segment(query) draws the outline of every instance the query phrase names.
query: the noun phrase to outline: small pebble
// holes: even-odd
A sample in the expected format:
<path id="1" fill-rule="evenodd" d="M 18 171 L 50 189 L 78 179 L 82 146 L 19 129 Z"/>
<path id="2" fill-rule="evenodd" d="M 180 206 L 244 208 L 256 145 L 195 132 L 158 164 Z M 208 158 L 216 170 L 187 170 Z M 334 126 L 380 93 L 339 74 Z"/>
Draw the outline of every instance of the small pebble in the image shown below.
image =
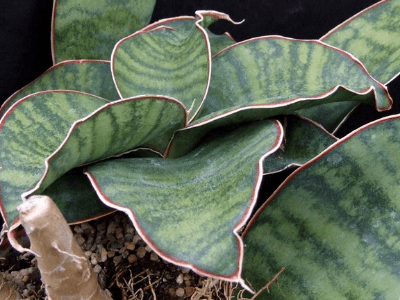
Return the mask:
<path id="1" fill-rule="evenodd" d="M 128 256 L 128 259 L 129 263 L 133 263 L 137 261 L 137 259 L 136 255 L 132 254 Z"/>
<path id="2" fill-rule="evenodd" d="M 23 296 L 25 297 L 23 298 L 27 298 L 29 296 L 29 292 L 28 289 L 24 289 L 22 295 Z"/>
<path id="3" fill-rule="evenodd" d="M 122 257 L 120 254 L 119 256 L 115 256 L 113 259 L 114 265 L 116 266 L 122 261 Z"/>
<path id="4" fill-rule="evenodd" d="M 191 286 L 191 284 L 190 280 L 185 280 L 185 285 L 186 287 Z"/>
<path id="5" fill-rule="evenodd" d="M 117 223 L 115 221 L 111 221 L 113 222 L 109 223 L 109 225 L 108 225 L 106 234 L 107 236 L 111 236 L 115 234 L 117 226 Z"/>
<path id="6" fill-rule="evenodd" d="M 178 284 L 182 284 L 183 282 L 183 274 L 180 274 L 176 279 L 176 281 Z"/>
<path id="7" fill-rule="evenodd" d="M 145 249 L 147 252 L 151 252 L 153 250 L 149 247 L 151 246 L 146 245 L 145 248 Z"/>
<path id="8" fill-rule="evenodd" d="M 190 280 L 191 279 L 191 275 L 189 274 L 185 274 L 183 278 L 185 280 Z"/>
<path id="9" fill-rule="evenodd" d="M 85 240 L 82 236 L 77 236 L 76 239 L 77 244 L 80 246 L 83 244 L 84 244 Z"/>
<path id="10" fill-rule="evenodd" d="M 102 248 L 101 251 L 101 262 L 105 262 L 107 259 L 107 254 L 108 254 L 106 249 L 104 248 Z"/>
<path id="11" fill-rule="evenodd" d="M 178 288 L 175 293 L 176 293 L 176 296 L 181 297 L 183 297 L 185 294 L 185 290 L 182 288 Z"/>
<path id="12" fill-rule="evenodd" d="M 126 248 L 126 246 L 123 246 L 119 251 L 119 253 L 121 253 L 125 252 Z"/>
<path id="13" fill-rule="evenodd" d="M 85 253 L 84 251 L 84 255 L 87 257 L 90 257 L 92 253 L 92 251 L 87 251 Z"/>
<path id="14" fill-rule="evenodd" d="M 169 291 L 169 293 L 172 298 L 175 297 L 175 290 L 173 288 L 169 288 L 168 293 Z"/>
<path id="15" fill-rule="evenodd" d="M 135 244 L 132 242 L 131 242 L 127 244 L 126 247 L 127 250 L 131 250 L 131 251 L 135 249 Z"/>
<path id="16" fill-rule="evenodd" d="M 89 236 L 88 241 L 87 239 L 85 247 L 87 250 L 91 249 L 92 245 L 93 247 L 94 240 L 94 236 Z"/>
<path id="17" fill-rule="evenodd" d="M 98 280 L 100 287 L 104 290 L 106 287 L 106 279 L 107 281 L 106 274 L 104 272 L 100 272 L 98 275 Z"/>
<path id="18" fill-rule="evenodd" d="M 27 275 L 25 275 L 24 277 L 23 275 L 22 282 L 26 284 L 29 280 L 31 278 Z"/>
<path id="19" fill-rule="evenodd" d="M 189 287 L 185 287 L 185 291 L 186 297 L 191 297 L 194 293 L 196 289 L 193 287 L 187 286 Z"/>
<path id="20" fill-rule="evenodd" d="M 74 227 L 74 231 L 79 234 L 83 233 L 83 229 L 79 226 L 78 225 Z"/>
<path id="21" fill-rule="evenodd" d="M 150 260 L 154 261 L 158 261 L 158 255 L 156 253 L 152 252 L 150 255 Z"/>
<path id="22" fill-rule="evenodd" d="M 129 253 L 129 252 L 130 251 L 126 250 L 121 254 L 123 258 L 124 258 L 128 257 Z"/>
<path id="23" fill-rule="evenodd" d="M 91 262 L 94 266 L 95 265 L 98 263 L 98 254 L 96 253 L 92 253 L 91 258 Z"/>
<path id="24" fill-rule="evenodd" d="M 137 251 L 137 255 L 139 258 L 143 258 L 145 256 L 146 252 L 145 247 L 139 247 Z"/>
<path id="25" fill-rule="evenodd" d="M 89 234 L 91 234 L 95 233 L 95 229 L 88 223 L 82 223 L 81 226 L 82 229 Z"/>
<path id="26" fill-rule="evenodd" d="M 117 240 L 121 240 L 124 239 L 124 236 L 121 232 L 117 234 L 116 235 Z"/>
<path id="27" fill-rule="evenodd" d="M 141 240 L 141 237 L 139 235 L 135 235 L 133 238 L 133 243 L 136 244 Z"/>
<path id="28" fill-rule="evenodd" d="M 96 264 L 93 268 L 94 273 L 99 274 L 102 269 L 100 265 Z"/>
<path id="29" fill-rule="evenodd" d="M 132 242 L 133 240 L 133 236 L 134 238 L 133 234 L 128 234 L 130 233 L 126 234 L 125 235 L 125 240 L 128 242 Z"/>
<path id="30" fill-rule="evenodd" d="M 107 256 L 110 257 L 110 258 L 115 256 L 115 251 L 111 250 L 112 251 L 108 251 Z"/>
<path id="31" fill-rule="evenodd" d="M 20 269 L 20 274 L 24 276 L 26 276 L 30 274 L 29 269 L 22 269 L 21 271 Z"/>

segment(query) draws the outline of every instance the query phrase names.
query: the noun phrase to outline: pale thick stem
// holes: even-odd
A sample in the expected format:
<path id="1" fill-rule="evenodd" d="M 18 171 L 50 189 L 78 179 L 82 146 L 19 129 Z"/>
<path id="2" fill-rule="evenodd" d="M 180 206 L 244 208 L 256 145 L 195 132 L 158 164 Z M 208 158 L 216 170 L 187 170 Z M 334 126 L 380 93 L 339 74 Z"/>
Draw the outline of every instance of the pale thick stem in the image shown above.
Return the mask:
<path id="1" fill-rule="evenodd" d="M 32 196 L 18 207 L 21 223 L 23 225 L 31 243 L 31 250 L 38 255 L 37 258 L 38 264 L 42 277 L 42 281 L 45 285 L 49 299 L 58 300 L 58 299 L 79 300 L 110 300 L 110 297 L 99 287 L 97 278 L 83 252 L 74 239 L 71 231 L 65 219 L 60 211 L 53 201 L 48 196 Z"/>
<path id="2" fill-rule="evenodd" d="M 5 300 L 21 300 L 21 297 L 19 293 L 14 289 L 12 285 L 7 282 L 6 281 L 0 273 L 0 299 Z"/>

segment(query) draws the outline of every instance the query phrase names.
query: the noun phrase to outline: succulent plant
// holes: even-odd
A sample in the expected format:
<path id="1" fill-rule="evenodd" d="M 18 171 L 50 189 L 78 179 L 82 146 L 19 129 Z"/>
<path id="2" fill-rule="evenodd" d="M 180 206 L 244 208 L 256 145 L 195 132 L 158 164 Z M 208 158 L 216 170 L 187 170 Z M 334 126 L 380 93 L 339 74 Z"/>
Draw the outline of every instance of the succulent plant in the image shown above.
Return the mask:
<path id="1" fill-rule="evenodd" d="M 83 222 L 120 209 L 127 214 L 141 236 L 159 256 L 166 260 L 192 269 L 199 274 L 241 283 L 248 290 L 259 290 L 285 266 L 279 277 L 279 286 L 274 284 L 261 294 L 264 299 L 280 298 L 282 292 L 290 299 L 398 299 L 400 292 L 399 236 L 400 230 L 399 173 L 399 114 L 374 121 L 339 139 L 333 133 L 352 110 L 360 104 L 368 104 L 380 111 L 390 110 L 393 102 L 386 86 L 400 72 L 400 0 L 384 0 L 366 9 L 332 30 L 318 40 L 302 40 L 276 36 L 264 36 L 236 42 L 228 35 L 216 35 L 207 30 L 211 24 L 222 19 L 237 24 L 226 14 L 214 11 L 197 11 L 194 17 L 187 16 L 164 19 L 148 25 L 155 1 L 130 0 L 110 6 L 89 1 L 58 0 L 54 2 L 52 37 L 53 66 L 39 78 L 10 97 L 0 109 L 0 157 L 1 211 L 8 228 L 8 239 L 17 247 L 16 230 L 20 224 L 17 206 L 32 195 L 48 195 L 54 200 L 69 223 Z M 258 198 L 263 177 L 272 175 L 290 166 L 298 167 L 267 200 Z"/>

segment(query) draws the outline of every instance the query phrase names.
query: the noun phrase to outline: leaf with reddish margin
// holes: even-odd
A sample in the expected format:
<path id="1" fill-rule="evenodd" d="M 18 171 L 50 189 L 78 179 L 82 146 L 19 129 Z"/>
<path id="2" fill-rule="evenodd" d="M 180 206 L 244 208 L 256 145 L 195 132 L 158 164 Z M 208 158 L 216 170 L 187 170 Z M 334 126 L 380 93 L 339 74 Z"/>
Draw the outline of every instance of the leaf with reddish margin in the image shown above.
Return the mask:
<path id="1" fill-rule="evenodd" d="M 108 100 L 118 100 L 119 96 L 115 88 L 111 73 L 110 65 L 110 61 L 82 60 L 76 60 L 74 61 L 65 61 L 53 66 L 32 82 L 15 93 L 4 102 L 0 109 L 0 119 L 13 104 L 24 97 L 37 92 L 53 90 L 71 90 L 83 92 L 99 96 Z"/>
<path id="2" fill-rule="evenodd" d="M 264 161 L 264 170 L 266 175 L 278 172 L 292 166 L 300 166 L 316 156 L 338 140 L 337 138 L 329 133 L 318 124 L 306 118 L 294 115 L 289 115 L 284 117 L 284 124 L 285 136 L 284 141 L 278 151 L 268 156 Z"/>
<path id="3" fill-rule="evenodd" d="M 362 62 L 372 77 L 373 77 L 386 85 L 399 75 L 400 69 L 400 1 L 396 0 L 383 0 L 367 8 L 353 16 L 324 35 L 320 40 L 328 44 L 349 52 Z M 350 101 L 345 103 L 337 103 L 327 104 L 306 110 L 299 110 L 300 114 L 313 120 L 321 124 L 330 132 L 335 132 L 343 121 L 359 103 Z"/>
<path id="4" fill-rule="evenodd" d="M 211 49 L 207 31 L 203 28 L 220 19 L 230 20 L 228 15 L 212 11 L 197 11 L 195 20 L 189 17 L 182 17 L 163 20 L 150 25 L 142 30 L 119 41 L 115 46 L 111 60 L 113 77 L 119 94 L 123 98 L 141 95 L 163 95 L 175 98 L 182 102 L 189 114 L 189 119 L 194 118 L 201 106 L 207 93 L 211 74 Z"/>
<path id="5" fill-rule="evenodd" d="M 359 59 L 365 66 L 371 76 L 386 85 L 400 74 L 400 1 L 396 0 L 383 0 L 367 8 L 353 16 L 324 35 L 320 40 L 328 44 L 349 52 Z"/>
<path id="6" fill-rule="evenodd" d="M 262 162 L 265 157 L 276 150 L 282 141 L 283 133 L 280 123 L 276 121 L 265 120 L 241 126 L 222 133 L 202 142 L 199 146 L 187 155 L 178 159 L 149 158 L 143 159 L 122 159 L 105 161 L 88 166 L 87 174 L 102 201 L 113 208 L 126 212 L 142 237 L 159 256 L 173 263 L 190 268 L 200 274 L 239 282 L 242 265 L 243 245 L 237 233 L 250 215 L 258 194 L 263 172 Z"/>
<path id="7" fill-rule="evenodd" d="M 268 292 L 262 292 L 260 299 L 280 299 L 282 293 L 289 299 L 309 299 L 311 295 L 316 299 L 326 300 L 337 299 L 397 299 L 400 295 L 400 267 L 399 260 L 400 246 L 399 242 L 400 230 L 400 202 L 398 196 L 400 192 L 400 151 L 400 114 L 377 120 L 362 127 L 335 143 L 319 155 L 292 173 L 257 212 L 250 222 L 243 235 L 246 244 L 243 274 L 243 278 L 249 281 L 255 290 L 259 289 L 284 266 L 285 270 L 279 277 L 279 290 L 274 284 Z"/>

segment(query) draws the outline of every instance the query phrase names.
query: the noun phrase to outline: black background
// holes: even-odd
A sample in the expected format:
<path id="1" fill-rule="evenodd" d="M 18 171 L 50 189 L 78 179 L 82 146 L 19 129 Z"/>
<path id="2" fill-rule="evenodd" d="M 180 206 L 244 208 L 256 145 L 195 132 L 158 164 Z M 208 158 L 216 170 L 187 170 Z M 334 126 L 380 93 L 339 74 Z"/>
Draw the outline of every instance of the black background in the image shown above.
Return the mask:
<path id="1" fill-rule="evenodd" d="M 163 18 L 184 15 L 193 15 L 197 9 L 212 9 L 227 13 L 236 21 L 245 20 L 242 25 L 233 25 L 225 21 L 220 21 L 210 28 L 216 33 L 230 32 L 235 39 L 239 41 L 253 37 L 273 34 L 296 38 L 311 39 L 317 39 L 340 23 L 366 7 L 377 2 L 376 0 L 359 0 L 355 1 L 341 0 L 255 0 L 248 1 L 238 0 L 221 1 L 203 0 L 195 1 L 171 0 L 158 0 L 154 12 L 152 22 Z M 11 0 L 2 2 L 0 10 L 0 103 L 4 102 L 12 93 L 26 85 L 37 77 L 52 65 L 50 47 L 50 35 L 52 6 L 53 0 Z M 373 119 L 387 115 L 374 112 L 372 108 L 362 108 L 357 110 L 352 117 L 337 134 L 343 135 L 356 127 Z M 400 78 L 389 85 L 389 89 L 394 99 L 400 99 Z M 399 113 L 400 109 L 396 105 L 390 114 Z"/>

